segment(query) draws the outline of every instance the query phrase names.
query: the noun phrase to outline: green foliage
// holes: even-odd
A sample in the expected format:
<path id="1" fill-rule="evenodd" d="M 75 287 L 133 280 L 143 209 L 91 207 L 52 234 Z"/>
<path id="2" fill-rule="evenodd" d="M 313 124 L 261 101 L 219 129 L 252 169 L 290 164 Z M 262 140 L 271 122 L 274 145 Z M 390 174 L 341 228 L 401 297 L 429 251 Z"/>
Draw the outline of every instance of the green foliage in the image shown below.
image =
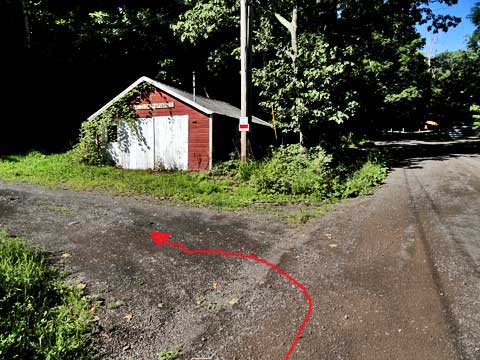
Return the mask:
<path id="1" fill-rule="evenodd" d="M 353 123 L 353 127 L 363 126 L 370 130 L 385 128 L 418 128 L 423 120 L 425 109 L 425 100 L 429 98 L 430 80 L 427 58 L 419 51 L 424 43 L 415 30 L 413 18 L 402 18 L 399 14 L 386 14 L 378 24 L 373 24 L 372 34 L 365 36 L 364 41 L 355 43 L 353 53 L 358 58 L 354 61 L 357 67 L 358 75 L 354 81 L 354 85 L 358 90 L 360 98 L 361 110 L 358 124 Z"/>
<path id="2" fill-rule="evenodd" d="M 426 57 L 419 54 L 423 41 L 416 29 L 418 24 L 426 24 L 433 30 L 445 31 L 457 24 L 459 19 L 451 16 L 435 14 L 440 2 L 441 8 L 456 4 L 458 0 L 427 0 L 405 1 L 380 0 L 358 1 L 347 0 L 319 1 L 253 0 L 252 39 L 253 50 L 252 64 L 255 69 L 256 87 L 254 94 L 261 94 L 261 101 L 268 114 L 274 108 L 283 132 L 304 131 L 311 139 L 310 145 L 318 144 L 321 135 L 315 134 L 329 127 L 339 131 L 366 128 L 406 127 L 423 119 L 430 88 Z M 115 88 L 136 77 L 139 70 L 184 88 L 190 88 L 193 58 L 200 92 L 204 90 L 213 98 L 219 97 L 232 102 L 236 99 L 239 63 L 239 0 L 175 0 L 163 2 L 162 6 L 150 1 L 126 2 L 39 1 L 8 1 L 2 2 L 0 14 L 4 30 L 17 29 L 7 40 L 5 47 L 16 53 L 23 54 L 27 64 L 20 73 L 12 71 L 7 111 L 17 108 L 13 100 L 20 102 L 21 84 L 28 82 L 38 94 L 35 106 L 49 102 L 51 93 L 55 91 L 58 111 L 54 115 L 49 107 L 36 106 L 37 118 L 43 118 L 42 126 L 31 126 L 34 140 L 47 142 L 61 134 L 73 134 L 78 122 Z M 97 119 L 98 124 L 84 125 L 82 133 L 90 139 L 84 141 L 80 158 L 92 163 L 103 163 L 107 160 L 97 140 L 103 137 L 103 128 L 115 114 L 105 114 L 106 119 Z M 294 66 L 290 34 L 277 20 L 276 13 L 290 20 L 293 5 L 298 6 L 298 55 Z M 76 85 L 68 91 L 58 91 L 58 85 L 67 77 Z M 478 24 L 478 5 L 474 6 L 471 17 L 474 24 Z M 70 99 L 83 99 L 75 106 L 70 106 Z M 57 121 L 68 112 L 70 121 Z M 3 131 L 3 140 L 9 140 L 9 132 Z M 24 121 L 19 121 L 18 130 L 23 130 Z M 81 92 L 88 86 L 88 95 Z"/>
<path id="3" fill-rule="evenodd" d="M 174 360 L 178 358 L 181 355 L 182 351 L 181 349 L 176 349 L 172 350 L 164 350 L 160 352 L 157 356 L 158 360 Z"/>
<path id="4" fill-rule="evenodd" d="M 371 131 L 382 128 L 397 127 L 418 128 L 423 121 L 427 110 L 426 104 L 431 94 L 427 58 L 419 52 L 425 43 L 416 29 L 416 25 L 425 24 L 433 31 L 445 31 L 459 23 L 460 19 L 454 16 L 437 14 L 430 6 L 436 1 L 422 0 L 412 2 L 339 0 L 333 2 L 300 0 L 295 2 L 278 0 L 274 1 L 255 0 L 254 4 L 255 12 L 253 19 L 253 54 L 254 80 L 264 110 L 269 113 L 274 110 L 280 129 L 285 133 L 299 132 L 308 137 L 310 145 L 318 144 L 326 132 L 325 128 L 343 130 L 366 128 Z M 209 54 L 208 69 L 211 71 L 223 63 L 227 69 L 233 66 L 238 67 L 238 2 L 227 0 L 192 0 L 186 2 L 186 9 L 180 19 L 173 27 L 178 38 Z M 294 4 L 298 9 L 297 54 L 293 51 L 289 32 L 278 22 L 276 14 L 280 14 L 289 22 Z M 454 5 L 458 0 L 441 0 L 445 6 Z"/>
<path id="5" fill-rule="evenodd" d="M 121 121 L 127 125 L 138 138 L 141 139 L 141 135 L 138 130 L 138 120 L 133 105 L 148 97 L 151 87 L 149 83 L 142 83 L 119 99 L 106 110 L 89 121 L 82 123 L 79 142 L 75 149 L 75 153 L 78 161 L 92 165 L 106 165 L 111 163 L 111 159 L 108 153 L 108 131 L 111 126 L 119 126 Z"/>
<path id="6" fill-rule="evenodd" d="M 242 165 L 236 160 L 218 164 L 210 173 L 129 171 L 109 166 L 100 167 L 77 163 L 72 152 L 55 155 L 45 155 L 38 153 L 31 153 L 26 156 L 11 156 L 0 159 L 0 179 L 7 181 L 21 181 L 54 187 L 59 187 L 78 190 L 100 190 L 118 194 L 144 194 L 163 199 L 224 208 L 240 208 L 256 203 L 283 203 L 298 202 L 307 199 L 314 201 L 330 198 L 342 198 L 342 185 L 353 171 L 361 166 L 362 160 L 347 159 L 340 164 L 333 166 L 332 156 L 320 148 L 311 148 L 307 157 L 303 153 L 298 145 L 290 145 L 273 152 L 271 159 L 260 162 L 250 162 Z"/>
<path id="7" fill-rule="evenodd" d="M 478 50 L 480 46 L 480 2 L 476 2 L 474 6 L 472 8 L 470 13 L 468 17 L 472 22 L 475 26 L 475 29 L 471 36 L 469 40 L 469 46 L 471 49 Z"/>
<path id="8" fill-rule="evenodd" d="M 308 155 L 304 154 L 300 145 L 290 145 L 288 146 L 282 146 L 274 152 L 271 158 L 263 163 L 256 172 L 252 175 L 252 183 L 260 193 L 275 194 L 310 195 L 314 195 L 320 198 L 324 198 L 328 197 L 332 178 L 332 172 L 329 166 L 333 158 L 319 147 L 310 149 Z"/>
<path id="9" fill-rule="evenodd" d="M 376 162 L 369 160 L 358 170 L 349 178 L 343 186 L 341 192 L 343 198 L 365 195 L 370 193 L 372 187 L 380 183 L 385 177 L 387 173 L 387 168 L 384 164 Z"/>
<path id="10" fill-rule="evenodd" d="M 471 104 L 470 111 L 472 115 L 473 122 L 473 126 L 480 127 L 480 105 L 474 105 L 476 104 L 472 105 Z"/>
<path id="11" fill-rule="evenodd" d="M 220 162 L 214 164 L 210 172 L 211 177 L 212 176 L 219 177 L 228 177 L 232 178 L 237 176 L 238 174 L 239 169 L 240 165 L 240 161 L 236 159 Z"/>
<path id="12" fill-rule="evenodd" d="M 470 107 L 478 102 L 480 98 L 480 78 L 478 69 L 480 68 L 480 51 L 468 50 L 459 50 L 457 51 L 441 53 L 432 59 L 433 79 L 432 92 L 433 90 L 431 111 L 434 120 L 440 123 L 441 126 L 446 127 L 453 125 L 469 123 L 471 119 Z"/>
<path id="13" fill-rule="evenodd" d="M 273 153 L 272 157 L 261 164 L 256 172 L 252 175 L 251 182 L 260 193 L 275 194 L 291 194 L 299 196 L 313 196 L 320 199 L 329 199 L 344 198 L 368 194 L 374 185 L 378 184 L 387 175 L 387 167 L 381 157 L 372 153 L 366 162 L 348 160 L 346 165 L 337 162 L 337 166 L 333 166 L 334 157 L 327 154 L 321 147 L 311 148 L 306 156 L 299 145 L 291 145 L 285 147 L 281 147 Z"/>
<path id="14" fill-rule="evenodd" d="M 289 222 L 296 224 L 305 224 L 311 220 L 317 218 L 321 215 L 327 212 L 329 208 L 329 204 L 320 207 L 316 206 L 303 206 L 289 213 L 286 217 Z"/>
<path id="15" fill-rule="evenodd" d="M 55 359 L 62 360 L 91 359 L 90 337 L 92 325 L 92 313 L 88 310 L 89 302 L 82 294 L 80 290 L 66 284 L 56 269 L 48 263 L 43 254 L 29 247 L 21 239 L 9 237 L 4 230 L 0 229 L 0 359 Z"/>
<path id="16" fill-rule="evenodd" d="M 210 176 L 225 177 L 232 178 L 244 181 L 248 181 L 259 167 L 259 163 L 256 161 L 249 161 L 246 163 L 242 163 L 236 159 L 218 163 L 214 166 L 210 172 Z"/>
<path id="17" fill-rule="evenodd" d="M 203 1 L 187 0 L 185 2 L 193 7 L 181 15 L 178 22 L 172 25 L 172 30 L 179 35 L 181 41 L 187 41 L 194 44 L 203 39 L 208 39 L 211 35 L 216 35 L 234 28 L 239 27 L 239 4 L 237 1 L 227 0 Z"/>
<path id="18" fill-rule="evenodd" d="M 42 185 L 80 190 L 98 190 L 110 192 L 116 194 L 142 194 L 170 200 L 188 202 L 192 204 L 207 205 L 228 208 L 235 208 L 247 205 L 257 198 L 255 190 L 248 186 L 238 186 L 229 179 L 219 178 L 209 178 L 208 174 L 202 173 L 173 172 L 130 171 L 108 166 L 101 167 L 78 163 L 75 154 L 71 152 L 53 155 L 45 155 L 35 152 L 25 156 L 11 156 L 0 160 L 0 179 L 8 181 L 23 181 Z"/>
<path id="19" fill-rule="evenodd" d="M 298 55 L 296 61 L 296 69 L 292 67 L 288 47 L 280 47 L 275 58 L 270 61 L 262 68 L 255 71 L 254 82 L 260 90 L 261 102 L 265 109 L 274 109 L 279 127 L 286 133 L 299 132 L 306 133 L 310 130 L 320 127 L 322 123 L 330 121 L 340 124 L 354 116 L 358 106 L 355 94 L 345 83 L 347 74 L 351 73 L 353 69 L 353 63 L 345 60 L 346 55 L 351 54 L 351 48 L 345 48 L 341 50 L 328 44 L 322 35 L 313 33 L 306 33 L 299 36 L 298 47 Z"/>
<path id="20" fill-rule="evenodd" d="M 253 175 L 258 171 L 259 167 L 259 162 L 255 161 L 250 161 L 246 163 L 240 163 L 238 168 L 237 177 L 242 181 L 246 181 L 250 180 Z"/>

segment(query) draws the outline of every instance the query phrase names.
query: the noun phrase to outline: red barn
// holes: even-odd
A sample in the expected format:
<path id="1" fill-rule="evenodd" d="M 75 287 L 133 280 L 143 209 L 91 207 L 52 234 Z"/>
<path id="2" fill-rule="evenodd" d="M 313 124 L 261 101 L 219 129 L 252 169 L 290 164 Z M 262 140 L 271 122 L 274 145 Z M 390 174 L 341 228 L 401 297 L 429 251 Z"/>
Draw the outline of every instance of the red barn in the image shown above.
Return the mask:
<path id="1" fill-rule="evenodd" d="M 139 120 L 138 134 L 134 134 L 128 126 L 120 121 L 112 136 L 109 129 L 109 152 L 113 160 L 118 166 L 128 169 L 156 169 L 160 168 L 172 170 L 210 170 L 214 161 L 228 159 L 230 154 L 237 151 L 239 138 L 238 123 L 240 116 L 240 109 L 225 102 L 198 96 L 194 100 L 192 94 L 169 86 L 144 76 L 137 80 L 87 119 L 90 120 L 104 111 L 140 84 L 145 82 L 151 84 L 154 89 L 142 103 L 133 105 Z M 253 128 L 251 141 L 263 139 L 271 139 L 273 133 L 271 124 L 253 116 L 251 128 Z"/>

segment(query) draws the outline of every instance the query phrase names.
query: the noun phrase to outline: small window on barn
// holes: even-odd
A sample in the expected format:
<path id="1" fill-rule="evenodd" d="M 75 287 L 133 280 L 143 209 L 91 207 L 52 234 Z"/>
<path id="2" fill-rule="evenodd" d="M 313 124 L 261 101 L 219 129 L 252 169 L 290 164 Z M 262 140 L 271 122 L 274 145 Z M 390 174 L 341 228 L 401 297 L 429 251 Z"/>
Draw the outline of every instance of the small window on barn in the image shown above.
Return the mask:
<path id="1" fill-rule="evenodd" d="M 119 141 L 118 140 L 118 126 L 116 125 L 109 125 L 107 129 L 107 142 L 111 143 Z"/>

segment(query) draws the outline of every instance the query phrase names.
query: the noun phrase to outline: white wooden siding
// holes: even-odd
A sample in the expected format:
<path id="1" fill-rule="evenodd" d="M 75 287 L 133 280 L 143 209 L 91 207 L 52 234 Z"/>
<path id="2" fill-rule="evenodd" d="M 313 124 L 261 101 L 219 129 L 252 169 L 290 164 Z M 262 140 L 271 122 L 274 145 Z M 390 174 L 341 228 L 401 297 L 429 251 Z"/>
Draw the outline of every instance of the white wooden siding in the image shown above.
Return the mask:
<path id="1" fill-rule="evenodd" d="M 135 170 L 146 169 L 154 169 L 158 168 L 172 170 L 188 170 L 188 116 L 176 116 L 172 117 L 160 117 L 139 119 L 138 128 L 138 134 L 131 129 L 125 122 L 120 122 L 118 128 L 118 141 L 113 143 L 109 144 L 109 152 L 115 164 L 123 168 Z"/>
<path id="2" fill-rule="evenodd" d="M 188 170 L 188 137 L 189 119 L 188 114 L 184 116 L 164 117 L 157 117 L 153 118 L 155 130 L 154 139 L 154 148 L 155 168 L 163 168 L 171 170 Z"/>
<path id="3" fill-rule="evenodd" d="M 120 121 L 118 128 L 118 141 L 114 143 L 109 144 L 110 153 L 114 162 L 119 166 L 126 169 L 154 169 L 153 148 L 153 123 L 151 119 L 138 119 L 138 133 L 134 131 L 124 122 Z"/>

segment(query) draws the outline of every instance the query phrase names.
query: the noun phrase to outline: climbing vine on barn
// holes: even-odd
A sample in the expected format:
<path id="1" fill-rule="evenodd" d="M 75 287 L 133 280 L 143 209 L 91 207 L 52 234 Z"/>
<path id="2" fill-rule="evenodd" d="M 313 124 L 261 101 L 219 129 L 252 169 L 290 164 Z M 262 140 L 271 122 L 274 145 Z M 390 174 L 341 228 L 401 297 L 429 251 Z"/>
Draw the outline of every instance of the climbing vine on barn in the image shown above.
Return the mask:
<path id="1" fill-rule="evenodd" d="M 103 112 L 90 120 L 83 123 L 80 130 L 80 136 L 78 145 L 76 147 L 76 152 L 77 158 L 80 162 L 92 165 L 108 165 L 113 162 L 108 152 L 109 140 L 109 132 L 116 131 L 120 121 L 127 125 L 135 136 L 141 140 L 141 136 L 138 125 L 138 119 L 133 105 L 138 104 L 147 99 L 152 90 L 152 85 L 147 83 L 142 83 L 119 99 L 107 109 Z"/>

